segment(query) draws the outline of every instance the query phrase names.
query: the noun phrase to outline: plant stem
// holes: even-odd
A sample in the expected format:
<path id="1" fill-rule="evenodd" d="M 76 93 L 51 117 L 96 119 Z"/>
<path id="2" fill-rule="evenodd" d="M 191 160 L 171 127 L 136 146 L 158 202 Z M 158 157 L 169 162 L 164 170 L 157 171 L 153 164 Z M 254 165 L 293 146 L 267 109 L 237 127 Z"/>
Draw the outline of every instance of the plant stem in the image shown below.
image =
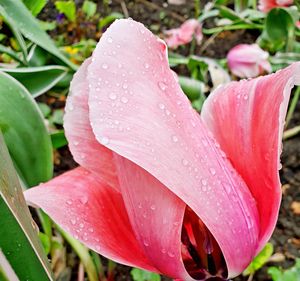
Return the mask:
<path id="1" fill-rule="evenodd" d="M 292 117 L 294 112 L 300 96 L 300 87 L 297 87 L 295 91 L 294 95 L 290 104 L 290 105 L 287 115 L 286 120 L 285 127 L 288 127 L 288 125 Z"/>

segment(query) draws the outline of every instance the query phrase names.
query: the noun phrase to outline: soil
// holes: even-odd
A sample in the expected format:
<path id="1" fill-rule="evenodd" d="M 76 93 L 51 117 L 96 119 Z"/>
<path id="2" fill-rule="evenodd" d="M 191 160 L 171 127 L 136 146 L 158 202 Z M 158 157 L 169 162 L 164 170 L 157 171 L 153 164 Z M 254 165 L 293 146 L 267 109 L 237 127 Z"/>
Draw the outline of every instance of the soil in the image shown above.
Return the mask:
<path id="1" fill-rule="evenodd" d="M 278 261 L 267 264 L 279 266 L 286 268 L 294 264 L 295 258 L 300 256 L 300 207 L 298 202 L 300 202 L 300 190 L 299 186 L 300 182 L 300 136 L 297 136 L 284 142 L 283 148 L 282 159 L 283 167 L 280 173 L 281 181 L 283 185 L 283 197 L 278 222 L 271 241 L 274 246 L 276 255 L 273 259 Z M 159 0 L 149 1 L 145 0 L 125 1 L 118 1 L 114 0 L 109 2 L 107 6 L 100 4 L 98 6 L 101 17 L 108 15 L 112 12 L 128 13 L 128 15 L 134 19 L 142 22 L 154 32 L 160 35 L 165 29 L 174 28 L 181 24 L 185 19 L 194 17 L 194 10 L 193 1 L 186 1 L 186 5 L 180 6 L 168 5 L 166 1 Z M 225 58 L 228 50 L 239 43 L 250 43 L 254 42 L 258 35 L 255 31 L 240 31 L 232 32 L 228 31 L 219 34 L 203 51 L 199 45 L 195 51 L 195 55 L 202 55 L 214 58 Z M 80 30 L 86 29 L 87 25 L 79 20 L 76 27 L 65 27 L 69 24 L 64 23 L 50 33 L 54 38 L 58 35 L 64 33 L 66 43 L 73 43 L 78 41 L 83 38 L 92 38 L 97 40 L 102 33 L 96 32 L 95 22 L 88 23 L 88 27 L 91 27 L 91 32 L 87 31 L 73 32 L 76 28 Z M 58 175 L 76 166 L 67 148 L 66 147 L 56 151 L 56 157 L 55 174 Z M 124 280 L 132 280 L 130 274 L 130 268 L 118 264 L 115 270 L 115 280 L 119 281 Z M 56 19 L 57 13 L 54 8 L 53 1 L 49 1 L 47 7 L 39 17 L 45 20 Z M 267 273 L 267 266 L 265 266 L 256 273 L 253 280 L 262 281 L 266 281 L 271 280 Z M 290 128 L 300 123 L 300 103 L 290 123 Z M 177 51 L 185 55 L 189 50 L 189 45 L 185 48 L 181 48 Z M 249 278 L 241 276 L 234 279 L 234 281 L 245 281 Z M 80 6 L 83 1 L 74 1 Z M 209 38 L 204 37 L 204 42 Z M 59 107 L 64 105 L 60 102 Z M 170 280 L 165 277 L 164 280 Z"/>

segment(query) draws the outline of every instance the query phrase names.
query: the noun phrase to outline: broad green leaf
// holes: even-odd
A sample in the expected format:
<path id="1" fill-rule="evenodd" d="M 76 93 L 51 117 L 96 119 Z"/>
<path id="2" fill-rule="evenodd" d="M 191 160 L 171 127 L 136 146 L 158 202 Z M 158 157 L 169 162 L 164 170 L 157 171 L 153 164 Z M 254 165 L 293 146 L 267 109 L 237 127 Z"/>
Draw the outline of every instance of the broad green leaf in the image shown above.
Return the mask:
<path id="1" fill-rule="evenodd" d="M 31 12 L 34 16 L 38 15 L 47 3 L 47 0 L 23 0 L 23 1 L 26 6 Z"/>
<path id="2" fill-rule="evenodd" d="M 135 268 L 133 268 L 130 273 L 134 281 L 160 281 L 161 279 L 160 275 L 147 271 L 141 269 Z"/>
<path id="3" fill-rule="evenodd" d="M 273 250 L 273 246 L 271 243 L 267 243 L 265 247 L 263 249 L 254 259 L 246 269 L 243 273 L 243 275 L 247 276 L 248 275 L 253 274 L 263 266 L 269 259 L 273 253 L 274 249 Z"/>
<path id="4" fill-rule="evenodd" d="M 68 20 L 74 22 L 76 18 L 76 8 L 75 4 L 73 0 L 68 0 L 70 1 L 57 1 L 55 2 L 55 6 L 58 11 L 66 16 Z"/>
<path id="5" fill-rule="evenodd" d="M 288 9 L 280 8 L 273 8 L 268 14 L 266 18 L 265 27 L 265 33 L 267 38 L 274 44 L 280 46 L 285 44 L 287 46 L 287 50 L 291 50 L 294 39 L 295 25 L 295 21 L 292 13 Z"/>
<path id="6" fill-rule="evenodd" d="M 91 1 L 87 0 L 85 0 L 82 7 L 83 12 L 85 13 L 88 18 L 89 18 L 95 15 L 97 8 L 97 4 Z"/>
<path id="7" fill-rule="evenodd" d="M 4 135 L 5 140 L 12 158 L 21 178 L 28 186 L 32 186 L 38 184 L 43 181 L 49 180 L 52 176 L 53 165 L 52 160 L 52 149 L 50 137 L 46 129 L 42 115 L 35 101 L 26 88 L 11 76 L 3 72 L 0 72 L 0 128 Z"/>
<path id="8" fill-rule="evenodd" d="M 31 48 L 27 57 L 28 65 L 33 67 L 42 66 L 46 65 L 49 60 L 51 56 L 49 53 L 37 45 L 34 44 Z"/>
<path id="9" fill-rule="evenodd" d="M 0 131 L 0 214 L 2 227 L 0 227 L 0 255 L 3 254 L 15 273 L 19 280 L 54 280 L 50 271 L 46 256 L 44 254 L 35 229 L 29 210 L 26 205 L 18 178 L 15 171 L 2 135 Z"/>
<path id="10" fill-rule="evenodd" d="M 48 255 L 50 253 L 51 247 L 51 241 L 47 235 L 41 232 L 39 232 L 39 238 L 43 247 L 43 249 L 46 255 Z"/>
<path id="11" fill-rule="evenodd" d="M 12 68 L 0 69 L 2 71 L 7 73 L 16 79 L 26 87 L 28 91 L 32 94 L 33 97 L 37 97 L 41 95 L 49 90 L 54 86 L 61 80 L 62 80 L 67 73 L 68 72 L 68 68 L 62 66 L 58 66 L 52 65 L 54 66 L 29 67 L 21 68 Z"/>
<path id="12" fill-rule="evenodd" d="M 75 71 L 77 67 L 65 57 L 59 50 L 51 39 L 46 32 L 41 29 L 38 22 L 21 1 L 17 0 L 0 0 L 0 14 L 4 11 L 10 22 L 14 27 L 22 33 L 25 37 L 41 47 L 59 59 L 67 65 Z"/>

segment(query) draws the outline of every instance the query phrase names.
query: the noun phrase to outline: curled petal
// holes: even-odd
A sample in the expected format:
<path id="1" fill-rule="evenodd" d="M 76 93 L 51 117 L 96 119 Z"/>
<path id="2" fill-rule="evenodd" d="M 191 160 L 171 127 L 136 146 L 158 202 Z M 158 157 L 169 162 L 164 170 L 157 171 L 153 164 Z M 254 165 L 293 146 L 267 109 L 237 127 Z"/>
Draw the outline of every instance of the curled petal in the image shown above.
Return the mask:
<path id="1" fill-rule="evenodd" d="M 232 82 L 214 91 L 205 102 L 202 111 L 202 118 L 207 126 L 211 130 L 232 164 L 245 181 L 257 203 L 259 213 L 260 221 L 259 251 L 270 237 L 276 223 L 281 197 L 281 193 L 280 182 L 278 172 L 281 166 L 279 160 L 281 151 L 284 120 L 292 87 L 300 84 L 300 63 L 294 63 L 294 64 L 274 74 L 247 81 Z"/>
<path id="2" fill-rule="evenodd" d="M 239 77 L 244 78 L 252 78 L 257 76 L 266 72 L 271 72 L 271 66 L 268 60 L 269 54 L 261 49 L 256 43 L 251 45 L 247 44 L 241 44 L 236 46 L 230 50 L 227 56 L 228 66 L 233 74 Z"/>
<path id="3" fill-rule="evenodd" d="M 139 267 L 153 271 L 157 271 L 148 260 L 143 253 L 135 237 L 128 218 L 122 198 L 120 193 L 106 185 L 102 184 L 98 177 L 83 168 L 79 167 L 35 188 L 30 189 L 25 192 L 25 197 L 28 202 L 43 209 L 59 225 L 77 239 L 95 251 L 108 258 L 127 265 Z"/>
<path id="4" fill-rule="evenodd" d="M 75 74 L 71 83 L 70 90 L 66 104 L 66 110 L 64 118 L 64 125 L 65 133 L 69 143 L 70 150 L 76 162 L 88 170 L 97 173 L 100 179 L 101 177 L 103 182 L 117 189 L 118 185 L 117 178 L 113 161 L 113 155 L 111 151 L 102 145 L 96 140 L 91 127 L 89 119 L 88 104 L 88 84 L 86 79 L 87 73 L 87 68 L 91 61 L 91 59 L 87 59 L 80 67 L 78 71 Z"/>
<path id="5" fill-rule="evenodd" d="M 217 241 L 224 255 L 230 277 L 239 274 L 252 259 L 257 247 L 258 227 L 258 219 L 255 203 L 244 182 L 235 171 L 217 143 L 202 122 L 199 116 L 192 108 L 188 100 L 181 90 L 168 65 L 165 44 L 142 25 L 132 20 L 119 20 L 113 24 L 102 37 L 93 55 L 93 60 L 88 69 L 90 118 L 93 130 L 98 141 L 118 154 L 130 160 L 150 173 L 183 201 L 198 215 Z"/>

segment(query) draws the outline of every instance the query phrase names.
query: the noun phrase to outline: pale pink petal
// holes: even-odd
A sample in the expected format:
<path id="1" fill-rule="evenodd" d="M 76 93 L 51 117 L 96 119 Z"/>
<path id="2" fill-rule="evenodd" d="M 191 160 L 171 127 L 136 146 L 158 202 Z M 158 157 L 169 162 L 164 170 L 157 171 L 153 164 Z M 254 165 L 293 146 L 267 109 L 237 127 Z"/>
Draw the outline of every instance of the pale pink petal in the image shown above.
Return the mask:
<path id="1" fill-rule="evenodd" d="M 255 203 L 244 182 L 232 168 L 230 163 L 222 152 L 217 144 L 202 123 L 200 117 L 192 108 L 188 100 L 181 90 L 169 68 L 166 53 L 166 46 L 141 24 L 131 20 L 119 20 L 113 24 L 102 37 L 93 55 L 93 60 L 88 69 L 88 79 L 91 87 L 89 96 L 90 116 L 92 127 L 98 141 L 109 148 L 140 166 L 150 173 L 192 208 L 205 224 L 216 239 L 222 250 L 228 266 L 230 276 L 236 275 L 242 271 L 252 259 L 257 247 L 258 223 Z"/>
<path id="2" fill-rule="evenodd" d="M 59 225 L 77 239 L 90 248 L 106 257 L 127 265 L 140 267 L 148 270 L 157 271 L 150 263 L 144 254 L 135 237 L 131 227 L 121 195 L 113 189 L 108 186 L 101 183 L 95 174 L 88 171 L 83 168 L 79 167 L 35 188 L 30 189 L 25 192 L 25 197 L 28 202 L 43 209 Z"/>
<path id="3" fill-rule="evenodd" d="M 202 112 L 202 117 L 206 124 L 216 137 L 222 148 L 228 156 L 233 166 L 246 182 L 257 203 L 260 219 L 260 242 L 258 250 L 262 248 L 265 243 L 270 237 L 276 223 L 281 197 L 281 192 L 278 171 L 280 169 L 279 158 L 281 151 L 281 142 L 284 120 L 290 94 L 292 86 L 300 84 L 300 63 L 296 63 L 274 74 L 258 78 L 248 81 L 232 82 L 225 86 L 219 88 L 211 94 L 204 104 Z"/>
<path id="4" fill-rule="evenodd" d="M 91 128 L 89 119 L 88 106 L 88 84 L 86 80 L 86 74 L 87 68 L 91 61 L 91 59 L 87 59 L 75 74 L 71 83 L 70 90 L 66 104 L 66 110 L 64 118 L 64 123 L 65 133 L 69 143 L 70 150 L 76 162 L 85 168 L 98 174 L 103 181 L 105 183 L 115 188 L 118 188 L 117 175 L 116 177 L 115 168 L 112 157 L 112 152 L 108 149 L 97 142 Z"/>
<path id="5" fill-rule="evenodd" d="M 165 40 L 167 44 L 170 48 L 176 48 L 181 45 L 184 45 L 189 43 L 193 40 L 194 36 L 198 44 L 200 44 L 203 38 L 202 29 L 200 22 L 195 19 L 190 19 L 186 21 L 178 28 L 173 29 L 165 31 L 166 36 Z"/>
<path id="6" fill-rule="evenodd" d="M 156 268 L 165 275 L 175 278 L 180 278 L 184 280 L 190 280 L 191 278 L 186 271 L 181 258 L 181 229 L 186 205 L 153 176 L 137 165 L 120 156 L 115 156 L 118 169 L 118 173 L 120 181 L 120 188 L 131 223 L 136 236 L 147 257 Z"/>
<path id="7" fill-rule="evenodd" d="M 265 72 L 271 72 L 271 66 L 268 60 L 269 54 L 261 49 L 257 44 L 239 44 L 230 50 L 227 57 L 228 66 L 232 73 L 237 76 L 243 78 L 252 78 L 264 73 Z"/>

